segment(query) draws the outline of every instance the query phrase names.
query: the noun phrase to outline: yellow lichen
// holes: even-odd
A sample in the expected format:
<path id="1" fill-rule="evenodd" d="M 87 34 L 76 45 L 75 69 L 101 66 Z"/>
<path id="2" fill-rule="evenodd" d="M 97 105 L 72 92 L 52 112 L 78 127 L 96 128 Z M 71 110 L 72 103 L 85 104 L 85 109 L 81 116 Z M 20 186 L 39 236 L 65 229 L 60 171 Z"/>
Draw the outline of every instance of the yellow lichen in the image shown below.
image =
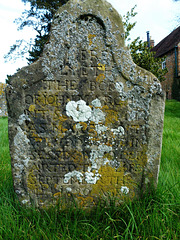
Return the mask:
<path id="1" fill-rule="evenodd" d="M 61 196 L 61 192 L 58 192 L 53 195 L 55 198 L 59 198 Z"/>
<path id="2" fill-rule="evenodd" d="M 109 160 L 113 160 L 113 158 L 109 153 L 105 153 L 107 154 L 104 154 L 103 158 L 106 159 L 107 158 Z"/>
<path id="3" fill-rule="evenodd" d="M 138 130 L 140 129 L 140 125 L 128 125 L 127 128 L 127 132 L 131 127 L 131 129 Z"/>
<path id="4" fill-rule="evenodd" d="M 123 107 L 127 107 L 128 103 L 126 99 L 126 101 L 122 101 L 120 99 L 117 103 L 117 107 L 119 105 L 122 110 Z"/>
<path id="5" fill-rule="evenodd" d="M 89 131 L 89 135 L 94 137 L 97 136 L 97 131 L 93 130 L 95 129 L 90 129 Z"/>
<path id="6" fill-rule="evenodd" d="M 136 162 L 137 160 L 137 169 L 142 170 L 146 165 L 148 160 L 147 153 L 147 147 L 145 144 L 143 147 L 142 145 L 142 149 L 141 151 L 137 153 Z"/>
<path id="7" fill-rule="evenodd" d="M 129 162 L 130 160 L 131 166 L 134 170 L 134 172 L 137 174 L 141 174 L 143 170 L 146 165 L 148 160 L 147 153 L 147 146 L 145 145 L 140 145 L 139 149 L 141 149 L 141 150 L 136 152 L 136 155 L 134 152 L 128 151 L 128 148 L 124 153 L 125 158 L 128 158 Z M 131 147 L 131 143 L 129 146 Z"/>
<path id="8" fill-rule="evenodd" d="M 134 188 L 137 187 L 133 180 L 131 176 L 125 173 L 125 171 L 124 167 L 119 167 L 116 171 L 116 169 L 106 164 L 105 166 L 101 166 L 101 167 L 98 172 L 101 176 L 97 183 L 92 186 L 91 197 L 97 196 L 95 197 L 100 196 L 100 197 L 109 195 L 112 197 L 118 197 L 119 201 L 121 198 L 121 200 L 125 198 L 131 198 L 135 197 Z M 123 194 L 121 187 L 127 187 L 129 191 L 127 194 Z"/>
<path id="9" fill-rule="evenodd" d="M 75 149 L 74 149 L 70 151 L 68 151 L 68 157 L 70 158 L 69 161 L 72 161 L 80 167 L 81 166 L 83 166 L 84 158 L 82 152 L 79 151 Z"/>
<path id="10" fill-rule="evenodd" d="M 32 112 L 34 112 L 35 108 L 35 105 L 30 105 L 29 107 L 29 111 Z"/>
<path id="11" fill-rule="evenodd" d="M 118 191 L 123 184 L 124 168 L 120 168 L 116 170 L 112 167 L 108 165 L 104 165 L 106 166 L 101 166 L 101 167 L 98 172 L 101 176 L 100 178 L 95 185 L 94 184 L 91 193 L 92 196 L 105 195 L 109 193 L 112 196 L 117 196 L 118 192 Z"/>
<path id="12" fill-rule="evenodd" d="M 118 116 L 118 112 L 114 110 L 110 109 L 108 109 L 110 108 L 106 105 L 102 107 L 102 110 L 106 113 L 105 126 L 107 126 L 115 123 L 119 121 Z"/>
<path id="13" fill-rule="evenodd" d="M 39 136 L 39 135 L 33 132 L 32 136 L 35 140 L 37 142 L 42 142 L 42 138 L 40 137 Z"/>
<path id="14" fill-rule="evenodd" d="M 79 206 L 82 207 L 87 207 L 93 204 L 94 206 L 94 199 L 91 197 L 90 196 L 86 197 L 80 196 L 76 196 L 76 197 L 78 201 Z"/>
<path id="15" fill-rule="evenodd" d="M 102 71 L 105 71 L 105 64 L 98 63 L 98 67 L 97 68 Z"/>
<path id="16" fill-rule="evenodd" d="M 40 91 L 39 91 L 36 99 L 36 103 L 39 105 L 46 105 L 46 99 L 42 92 Z"/>
<path id="17" fill-rule="evenodd" d="M 83 122 L 79 122 L 79 124 L 83 126 L 83 130 L 86 130 L 88 125 L 86 124 L 88 123 Z"/>
<path id="18" fill-rule="evenodd" d="M 45 189 L 49 188 L 49 185 L 47 184 L 42 183 L 44 182 L 39 182 L 37 179 L 35 173 L 33 172 L 39 169 L 35 166 L 33 166 L 30 170 L 27 177 L 27 187 L 28 187 L 30 191 L 35 192 L 41 193 L 44 191 L 41 189 Z"/>
<path id="19" fill-rule="evenodd" d="M 104 74 L 100 74 L 96 77 L 96 81 L 100 83 L 102 83 L 105 78 L 105 75 Z"/>
<path id="20" fill-rule="evenodd" d="M 32 168 L 29 172 L 27 179 L 27 187 L 31 190 L 37 190 L 38 188 L 38 182 L 35 175 L 34 176 L 34 171 Z"/>
<path id="21" fill-rule="evenodd" d="M 65 115 L 61 115 L 58 119 L 58 123 L 57 128 L 58 132 L 58 136 L 63 137 L 65 132 L 69 130 L 63 127 L 64 122 L 68 119 Z"/>
<path id="22" fill-rule="evenodd" d="M 93 43 L 93 41 L 92 41 L 95 36 L 96 38 L 96 35 L 94 34 L 90 34 L 88 35 L 89 43 L 90 47 Z"/>
<path id="23" fill-rule="evenodd" d="M 0 96 L 5 94 L 5 90 L 6 84 L 0 83 Z"/>
<path id="24" fill-rule="evenodd" d="M 40 182 L 40 185 L 44 188 L 48 189 L 49 187 L 49 185 L 47 184 L 42 183 L 44 182 Z"/>

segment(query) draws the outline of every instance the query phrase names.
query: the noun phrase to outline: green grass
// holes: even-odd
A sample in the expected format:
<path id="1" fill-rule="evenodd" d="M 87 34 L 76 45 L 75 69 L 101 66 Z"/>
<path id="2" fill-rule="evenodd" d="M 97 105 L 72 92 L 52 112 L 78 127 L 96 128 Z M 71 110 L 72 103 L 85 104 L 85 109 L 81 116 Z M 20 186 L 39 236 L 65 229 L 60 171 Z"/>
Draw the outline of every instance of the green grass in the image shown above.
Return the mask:
<path id="1" fill-rule="evenodd" d="M 94 240 L 115 239 L 131 240 L 141 239 L 146 240 L 163 239 L 167 240 L 174 239 L 180 239 L 178 229 L 180 229 L 179 220 L 179 199 L 180 189 L 179 185 L 180 143 L 180 103 L 175 101 L 168 101 L 166 104 L 163 139 L 161 165 L 158 188 L 150 193 L 147 191 L 141 199 L 125 203 L 120 206 L 115 206 L 113 200 L 110 205 L 98 206 L 89 212 L 76 208 L 71 208 L 61 211 L 57 208 L 49 209 L 48 211 L 22 207 L 19 203 L 13 191 L 13 186 L 11 174 L 10 159 L 8 147 L 7 130 L 7 118 L 0 119 L 0 239 L 21 240 L 21 239 L 42 240 L 46 239 L 51 240 L 59 239 L 66 240 L 71 239 L 75 240 L 80 239 Z"/>
<path id="2" fill-rule="evenodd" d="M 179 182 L 180 178 L 179 174 L 180 166 L 180 102 L 178 102 L 171 100 L 166 103 L 165 114 L 164 124 L 163 139 L 162 152 L 161 163 L 161 167 L 159 179 L 159 188 L 164 189 L 168 187 L 171 189 L 169 189 L 169 193 L 170 195 L 170 191 L 177 200 L 178 198 L 178 193 L 180 197 L 180 194 L 179 189 L 180 191 Z"/>

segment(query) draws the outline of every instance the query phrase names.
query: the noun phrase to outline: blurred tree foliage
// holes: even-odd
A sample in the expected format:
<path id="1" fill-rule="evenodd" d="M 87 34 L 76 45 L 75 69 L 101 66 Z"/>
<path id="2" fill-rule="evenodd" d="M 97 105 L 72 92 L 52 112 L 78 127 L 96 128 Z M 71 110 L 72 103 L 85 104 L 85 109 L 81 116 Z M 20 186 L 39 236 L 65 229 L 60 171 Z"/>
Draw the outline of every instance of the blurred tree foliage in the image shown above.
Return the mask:
<path id="1" fill-rule="evenodd" d="M 138 37 L 130 43 L 130 49 L 133 60 L 137 65 L 151 72 L 161 81 L 165 80 L 164 76 L 167 72 L 167 68 L 163 68 L 162 70 L 162 62 L 165 61 L 165 57 L 161 58 L 158 57 L 157 59 L 155 56 L 155 52 L 151 51 L 152 47 L 148 47 L 148 43 L 146 42 L 144 42 Z"/>
<path id="2" fill-rule="evenodd" d="M 18 30 L 21 30 L 25 28 L 23 27 L 31 27 L 37 32 L 36 37 L 32 43 L 32 41 L 28 42 L 27 42 L 23 40 L 17 40 L 15 44 L 14 45 L 10 47 L 10 51 L 5 55 L 5 60 L 10 60 L 15 59 L 19 57 L 23 57 L 27 52 L 29 53 L 29 57 L 27 59 L 29 64 L 32 63 L 38 59 L 41 54 L 43 50 L 44 44 L 48 41 L 51 24 L 53 17 L 54 13 L 56 12 L 58 8 L 68 2 L 68 0 L 23 0 L 21 1 L 25 4 L 30 4 L 30 9 L 23 12 L 20 18 L 16 19 L 15 22 L 18 26 Z"/>
<path id="3" fill-rule="evenodd" d="M 137 12 L 135 12 L 136 5 L 131 9 L 130 13 L 129 10 L 126 15 L 123 16 L 123 22 L 125 33 L 125 38 L 128 44 L 129 41 L 128 47 L 130 48 L 131 55 L 134 62 L 139 66 L 151 72 L 161 81 L 165 80 L 164 76 L 167 72 L 167 68 L 162 69 L 162 62 L 166 59 L 164 58 L 155 58 L 155 54 L 156 54 L 153 50 L 152 52 L 152 47 L 148 47 L 148 43 L 149 42 L 140 40 L 140 37 L 138 37 L 132 41 L 131 42 L 130 34 L 131 30 L 135 27 L 136 23 L 137 22 L 131 22 L 131 19 L 135 17 L 137 14 Z"/>
<path id="4" fill-rule="evenodd" d="M 24 43 L 23 40 L 17 40 L 15 44 L 11 47 L 9 53 L 4 57 L 10 60 L 16 51 L 18 56 L 22 56 L 28 52 L 29 56 L 27 59 L 29 64 L 37 60 L 41 54 L 43 50 L 44 44 L 48 41 L 51 24 L 54 14 L 58 8 L 68 2 L 68 0 L 22 0 L 25 4 L 30 3 L 30 9 L 23 12 L 21 17 L 15 20 L 19 27 L 17 28 L 20 30 L 27 26 L 31 26 L 35 30 L 37 34 L 34 43 Z M 161 65 L 164 59 L 159 58 L 155 58 L 155 52 L 151 51 L 151 48 L 148 47 L 148 43 L 141 40 L 140 40 L 139 36 L 128 45 L 130 49 L 133 60 L 137 65 L 150 71 L 161 81 L 164 81 L 164 76 L 168 69 L 162 69 Z M 125 38 L 127 42 L 131 42 L 130 34 L 131 30 L 136 26 L 136 22 L 131 22 L 131 19 L 135 17 L 138 14 L 135 12 L 136 4 L 129 13 L 129 10 L 126 15 L 123 16 L 123 23 L 125 31 Z"/>

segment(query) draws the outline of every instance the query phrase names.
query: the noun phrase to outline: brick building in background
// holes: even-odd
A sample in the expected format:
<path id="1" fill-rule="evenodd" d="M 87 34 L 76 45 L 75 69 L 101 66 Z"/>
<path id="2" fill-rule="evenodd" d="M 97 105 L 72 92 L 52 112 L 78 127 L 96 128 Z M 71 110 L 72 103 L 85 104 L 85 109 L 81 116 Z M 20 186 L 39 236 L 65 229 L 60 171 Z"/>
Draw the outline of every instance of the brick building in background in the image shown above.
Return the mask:
<path id="1" fill-rule="evenodd" d="M 167 67 L 168 71 L 165 76 L 165 80 L 161 83 L 163 88 L 166 93 L 166 98 L 169 99 L 176 99 L 180 101 L 180 26 L 173 31 L 166 37 L 155 46 L 155 47 L 151 50 L 156 52 L 155 58 L 156 57 L 166 57 L 165 61 L 163 62 L 162 63 L 162 68 L 163 68 Z"/>

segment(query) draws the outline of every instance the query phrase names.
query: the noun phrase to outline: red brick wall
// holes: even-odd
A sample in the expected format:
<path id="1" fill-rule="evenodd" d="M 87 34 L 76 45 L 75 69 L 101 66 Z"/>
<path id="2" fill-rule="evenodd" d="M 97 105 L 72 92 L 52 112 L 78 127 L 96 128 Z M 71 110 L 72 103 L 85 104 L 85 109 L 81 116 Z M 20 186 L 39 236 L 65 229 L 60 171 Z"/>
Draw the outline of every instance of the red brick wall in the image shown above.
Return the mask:
<path id="1" fill-rule="evenodd" d="M 165 76 L 165 80 L 161 83 L 162 85 L 163 90 L 166 92 L 166 97 L 167 99 L 171 99 L 172 97 L 172 86 L 174 77 L 175 69 L 175 51 L 173 48 L 173 50 L 166 54 L 166 66 L 168 70 L 168 71 Z"/>
<path id="2" fill-rule="evenodd" d="M 166 79 L 162 82 L 161 82 L 163 90 L 166 92 L 166 97 L 167 99 L 171 99 L 172 97 L 172 86 L 175 74 L 176 65 L 175 60 L 175 48 L 166 54 L 166 66 L 168 70 L 168 73 L 166 73 L 165 78 Z M 180 76 L 180 44 L 179 42 L 178 47 L 176 50 L 177 55 L 177 72 L 179 78 Z"/>

